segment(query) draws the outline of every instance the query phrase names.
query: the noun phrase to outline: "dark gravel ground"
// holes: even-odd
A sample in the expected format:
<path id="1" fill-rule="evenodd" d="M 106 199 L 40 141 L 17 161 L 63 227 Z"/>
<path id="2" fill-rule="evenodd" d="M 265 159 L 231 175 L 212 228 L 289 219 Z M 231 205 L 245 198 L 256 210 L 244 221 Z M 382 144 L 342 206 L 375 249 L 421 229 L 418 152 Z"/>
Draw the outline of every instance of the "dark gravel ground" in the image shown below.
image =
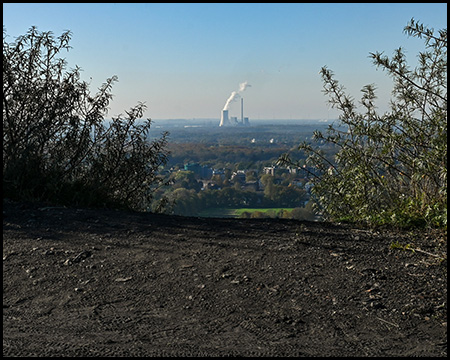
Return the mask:
<path id="1" fill-rule="evenodd" d="M 3 201 L 3 356 L 364 356 L 447 356 L 447 232 L 386 229 L 371 230 L 349 225 L 266 219 L 202 219 L 107 210 L 78 209 Z M 390 248 L 395 243 L 417 250 Z"/>

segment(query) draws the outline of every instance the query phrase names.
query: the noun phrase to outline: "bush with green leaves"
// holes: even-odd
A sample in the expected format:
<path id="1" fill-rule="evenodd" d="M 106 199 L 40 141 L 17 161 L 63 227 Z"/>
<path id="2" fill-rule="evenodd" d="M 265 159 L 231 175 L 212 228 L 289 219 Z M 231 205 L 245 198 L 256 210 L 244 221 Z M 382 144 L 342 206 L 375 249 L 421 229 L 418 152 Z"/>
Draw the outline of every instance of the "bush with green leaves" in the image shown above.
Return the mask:
<path id="1" fill-rule="evenodd" d="M 447 222 L 447 29 L 435 32 L 412 19 L 404 29 L 405 34 L 425 40 L 425 51 L 418 53 L 418 65 L 413 71 L 408 66 L 403 48 L 396 50 L 392 58 L 378 52 L 370 54 L 374 64 L 387 72 L 394 82 L 389 112 L 382 114 L 377 113 L 375 103 L 376 97 L 374 84 L 363 87 L 359 111 L 353 99 L 345 93 L 344 88 L 334 77 L 334 73 L 324 66 L 320 72 L 324 85 L 323 92 L 327 95 L 332 106 L 340 111 L 338 126 L 330 125 L 326 134 L 315 132 L 314 139 L 334 144 L 338 150 L 333 159 L 326 158 L 319 148 L 303 142 L 298 148 L 308 154 L 307 163 L 318 171 L 311 173 L 314 186 L 312 190 L 318 211 L 330 220 L 345 220 L 375 224 L 395 224 L 405 226 L 446 226 Z M 282 154 L 278 164 L 295 165 L 296 161 L 287 154 Z"/>
<path id="2" fill-rule="evenodd" d="M 56 57 L 64 50 L 69 50 L 70 30 L 55 38 L 52 32 L 40 32 L 32 26 L 27 33 L 9 44 L 6 40 L 7 36 L 4 27 L 3 48 L 3 185 L 4 197 L 19 200 L 44 201 L 57 204 L 116 207 L 147 211 L 155 189 L 163 184 L 162 178 L 158 176 L 158 169 L 166 163 L 168 155 L 166 148 L 168 132 L 161 134 L 161 138 L 152 141 L 148 139 L 151 120 L 140 120 L 147 106 L 140 103 L 126 112 L 126 116 L 120 115 L 108 122 L 105 118 L 112 95 L 111 90 L 113 83 L 117 81 L 116 75 L 108 79 L 94 95 L 90 93 L 89 84 L 81 80 L 79 67 L 66 71 L 67 63 L 64 59 Z"/>

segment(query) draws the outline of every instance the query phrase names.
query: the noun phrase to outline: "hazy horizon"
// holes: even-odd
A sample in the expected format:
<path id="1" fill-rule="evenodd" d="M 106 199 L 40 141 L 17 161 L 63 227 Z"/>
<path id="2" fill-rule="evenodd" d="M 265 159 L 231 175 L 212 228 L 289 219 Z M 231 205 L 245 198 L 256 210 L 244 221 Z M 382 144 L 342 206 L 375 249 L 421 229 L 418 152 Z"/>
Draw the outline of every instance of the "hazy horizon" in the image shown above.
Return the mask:
<path id="1" fill-rule="evenodd" d="M 71 51 L 58 54 L 68 61 L 67 70 L 80 66 L 82 79 L 88 81 L 93 93 L 108 78 L 117 75 L 119 80 L 112 88 L 113 98 L 108 116 L 114 117 L 141 102 L 148 105 L 144 117 L 159 119 L 219 119 L 224 106 L 229 105 L 229 115 L 240 117 L 240 101 L 228 102 L 235 92 L 235 98 L 244 97 L 244 113 L 250 120 L 263 119 L 326 119 L 337 118 L 339 114 L 327 104 L 328 99 L 322 92 L 323 83 L 319 74 L 321 67 L 326 66 L 333 71 L 337 80 L 357 102 L 360 98 L 363 85 L 376 84 L 378 99 L 376 103 L 380 112 L 387 112 L 392 88 L 392 81 L 384 71 L 377 70 L 369 57 L 370 52 L 383 52 L 390 57 L 399 46 L 405 49 L 408 63 L 413 68 L 417 62 L 416 54 L 424 49 L 423 39 L 408 37 L 402 30 L 412 18 L 436 30 L 447 28 L 447 3 L 441 3 L 27 3 L 3 3 L 3 22 L 9 42 L 26 33 L 32 25 L 40 31 L 52 31 L 56 38 L 66 30 L 72 31 Z M 249 86 L 240 88 L 245 81 Z"/>

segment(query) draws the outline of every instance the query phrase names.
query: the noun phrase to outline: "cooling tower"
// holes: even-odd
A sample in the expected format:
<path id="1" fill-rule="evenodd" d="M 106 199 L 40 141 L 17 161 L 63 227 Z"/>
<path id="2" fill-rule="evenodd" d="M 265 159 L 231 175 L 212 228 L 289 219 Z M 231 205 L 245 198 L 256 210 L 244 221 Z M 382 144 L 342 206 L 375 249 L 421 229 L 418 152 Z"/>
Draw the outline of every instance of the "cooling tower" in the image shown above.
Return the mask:
<path id="1" fill-rule="evenodd" d="M 222 110 L 221 119 L 219 126 L 224 126 L 229 125 L 228 112 L 228 110 Z"/>

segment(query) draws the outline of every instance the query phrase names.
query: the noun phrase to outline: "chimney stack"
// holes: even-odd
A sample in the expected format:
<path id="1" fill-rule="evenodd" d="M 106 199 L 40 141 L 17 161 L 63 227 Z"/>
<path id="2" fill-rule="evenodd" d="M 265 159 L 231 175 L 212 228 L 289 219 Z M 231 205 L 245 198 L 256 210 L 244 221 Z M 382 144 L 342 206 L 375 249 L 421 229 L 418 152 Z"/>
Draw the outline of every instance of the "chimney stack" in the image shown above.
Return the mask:
<path id="1" fill-rule="evenodd" d="M 243 109 L 243 99 L 241 96 L 241 122 L 242 126 L 244 124 Z"/>

